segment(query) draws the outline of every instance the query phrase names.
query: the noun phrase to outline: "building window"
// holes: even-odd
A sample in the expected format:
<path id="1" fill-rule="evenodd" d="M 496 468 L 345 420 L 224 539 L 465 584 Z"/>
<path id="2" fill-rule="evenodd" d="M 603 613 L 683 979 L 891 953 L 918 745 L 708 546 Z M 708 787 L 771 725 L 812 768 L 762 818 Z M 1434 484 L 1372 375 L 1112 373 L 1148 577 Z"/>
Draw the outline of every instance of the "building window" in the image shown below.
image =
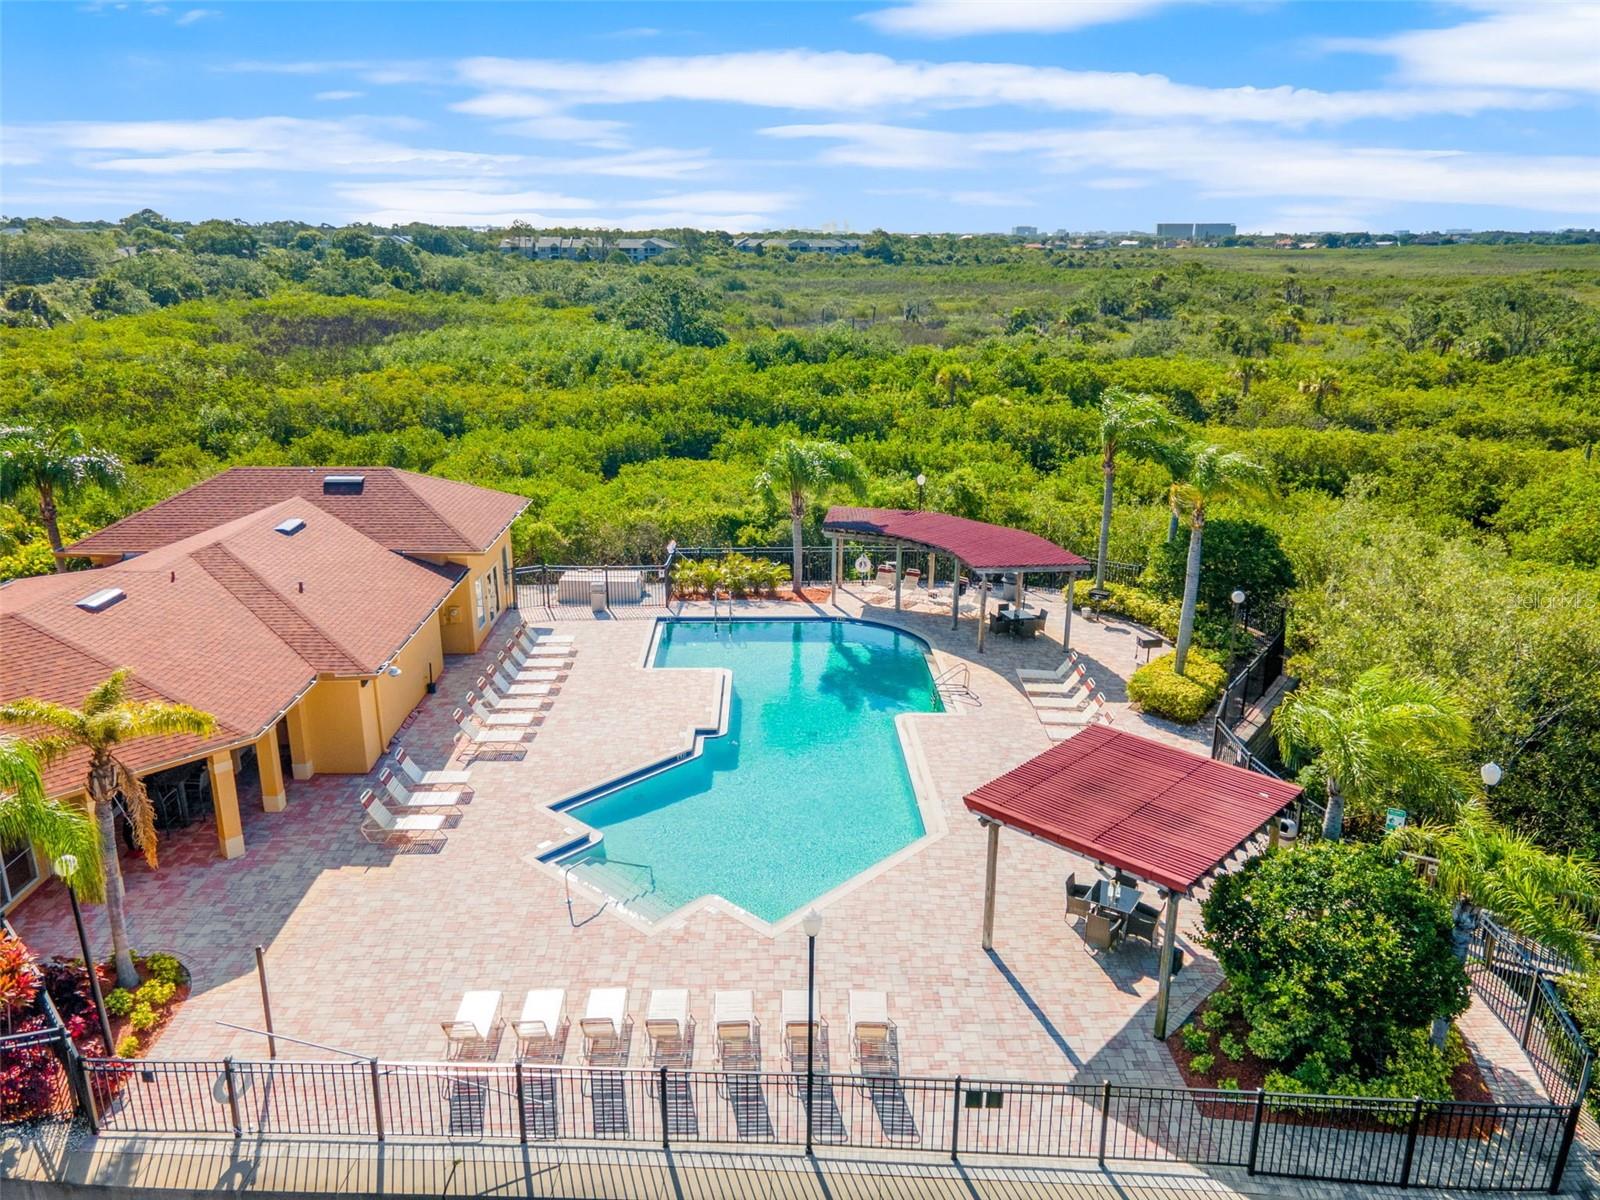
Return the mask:
<path id="1" fill-rule="evenodd" d="M 474 582 L 474 588 L 476 619 L 476 623 L 480 626 L 484 624 L 486 617 L 485 605 L 484 582 L 483 578 L 479 577 Z"/>
<path id="2" fill-rule="evenodd" d="M 514 577 L 511 564 L 509 546 L 506 545 L 502 547 L 502 573 L 506 586 L 509 588 L 514 585 Z"/>
<path id="3" fill-rule="evenodd" d="M 26 841 L 18 845 L 0 845 L 0 908 L 7 906 L 30 884 L 37 878 L 38 870 L 31 847 Z"/>

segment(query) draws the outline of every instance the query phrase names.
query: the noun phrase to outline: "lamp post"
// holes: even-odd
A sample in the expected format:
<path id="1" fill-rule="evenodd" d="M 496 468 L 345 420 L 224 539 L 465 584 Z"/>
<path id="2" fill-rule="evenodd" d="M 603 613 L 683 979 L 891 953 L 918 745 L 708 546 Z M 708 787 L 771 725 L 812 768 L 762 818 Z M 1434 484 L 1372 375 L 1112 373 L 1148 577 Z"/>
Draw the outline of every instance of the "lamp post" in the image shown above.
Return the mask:
<path id="1" fill-rule="evenodd" d="M 1498 763 L 1490 761 L 1483 764 L 1480 769 L 1480 777 L 1486 788 L 1492 788 L 1498 785 L 1503 777 L 1503 771 Z"/>
<path id="2" fill-rule="evenodd" d="M 813 1152 L 814 1048 L 816 1030 L 815 1021 L 815 984 L 816 940 L 823 923 L 822 915 L 813 907 L 802 917 L 801 926 L 808 940 L 807 999 L 806 1111 L 806 1152 L 809 1156 Z"/>
<path id="3" fill-rule="evenodd" d="M 1230 598 L 1233 608 L 1233 616 L 1236 627 L 1243 631 L 1243 624 L 1241 618 L 1242 609 L 1246 599 L 1246 593 L 1241 589 L 1236 588 L 1230 593 Z"/>
<path id="4" fill-rule="evenodd" d="M 75 855 L 65 854 L 55 861 L 54 869 L 66 885 L 84 960 L 91 987 L 91 992 L 104 1042 L 106 1056 L 110 1057 L 115 1053 L 111 1030 L 97 971 L 90 948 L 80 906 L 71 880 L 78 867 L 78 861 Z"/>
<path id="5" fill-rule="evenodd" d="M 920 473 L 916 477 L 915 481 L 917 488 L 917 510 L 922 511 L 925 506 L 925 491 L 927 480 L 926 474 Z"/>

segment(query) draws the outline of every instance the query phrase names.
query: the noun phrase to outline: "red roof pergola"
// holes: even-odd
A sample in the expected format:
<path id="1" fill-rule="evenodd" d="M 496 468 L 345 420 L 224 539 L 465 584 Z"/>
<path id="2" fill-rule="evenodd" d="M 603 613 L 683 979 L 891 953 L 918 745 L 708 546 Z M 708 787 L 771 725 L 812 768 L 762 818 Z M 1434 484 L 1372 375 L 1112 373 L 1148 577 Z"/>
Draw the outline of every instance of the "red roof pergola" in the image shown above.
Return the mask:
<path id="1" fill-rule="evenodd" d="M 1001 827 L 1013 828 L 1159 886 L 1168 893 L 1162 933 L 1154 1036 L 1165 1038 L 1179 900 L 1299 798 L 1301 787 L 1105 726 L 1093 725 L 965 796 L 965 805 L 989 826 L 983 929 L 983 948 L 992 949 L 999 835 Z"/>
<path id="2" fill-rule="evenodd" d="M 897 542 L 946 553 L 978 571 L 1077 572 L 1089 567 L 1088 561 L 1043 538 L 1030 532 L 936 512 L 836 506 L 830 508 L 823 521 L 824 532 Z"/>

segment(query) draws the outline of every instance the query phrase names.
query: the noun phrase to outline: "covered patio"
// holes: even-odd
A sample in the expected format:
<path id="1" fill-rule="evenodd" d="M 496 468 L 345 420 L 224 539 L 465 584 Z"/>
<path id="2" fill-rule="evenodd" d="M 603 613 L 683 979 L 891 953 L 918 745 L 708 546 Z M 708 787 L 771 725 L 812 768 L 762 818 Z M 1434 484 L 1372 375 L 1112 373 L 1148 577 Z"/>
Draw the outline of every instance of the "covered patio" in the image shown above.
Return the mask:
<path id="1" fill-rule="evenodd" d="M 1264 833 L 1270 846 L 1278 843 L 1280 818 L 1299 800 L 1301 787 L 1104 726 L 1092 726 L 966 795 L 963 803 L 987 830 L 982 948 L 993 950 L 1000 831 L 1004 827 L 1089 858 L 1107 879 L 1099 893 L 1109 907 L 1131 914 L 1133 903 L 1123 904 L 1126 882 L 1150 883 L 1164 903 L 1158 941 L 1158 992 L 1154 1022 L 1155 1039 L 1166 1038 L 1179 903 L 1248 843 Z"/>
<path id="2" fill-rule="evenodd" d="M 951 596 L 951 629 L 957 628 L 960 611 L 962 568 L 983 577 L 979 583 L 978 648 L 982 651 L 987 624 L 987 603 L 991 576 L 1011 577 L 1017 614 L 1025 616 L 1025 581 L 1028 574 L 1067 576 L 1065 646 L 1070 646 L 1073 593 L 1077 576 L 1091 569 L 1088 561 L 1034 533 L 937 512 L 833 506 L 824 517 L 823 530 L 830 540 L 831 601 L 835 603 L 844 567 L 844 542 L 894 549 L 894 608 L 900 610 L 907 552 L 927 557 L 926 585 L 931 589 L 936 578 L 937 557 L 943 553 L 953 560 Z"/>

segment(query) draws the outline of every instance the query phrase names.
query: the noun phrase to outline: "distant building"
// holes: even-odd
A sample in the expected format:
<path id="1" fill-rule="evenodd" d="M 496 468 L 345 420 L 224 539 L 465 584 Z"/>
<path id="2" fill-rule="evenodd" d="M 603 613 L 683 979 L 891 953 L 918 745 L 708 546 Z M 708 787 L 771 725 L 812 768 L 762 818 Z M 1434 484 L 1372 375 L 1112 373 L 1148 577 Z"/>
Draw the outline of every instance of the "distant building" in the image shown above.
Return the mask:
<path id="1" fill-rule="evenodd" d="M 1192 223 L 1158 223 L 1156 227 L 1156 238 L 1164 240 L 1193 240 L 1195 236 L 1196 225 Z"/>
<path id="2" fill-rule="evenodd" d="M 1020 237 L 1035 238 L 1039 236 L 1039 231 L 1038 227 L 1029 225 L 1019 225 L 1013 227 L 1011 232 L 1013 237 Z"/>
<path id="3" fill-rule="evenodd" d="M 803 237 L 790 239 L 776 238 L 744 237 L 733 243 L 736 249 L 744 252 L 771 251 L 775 252 L 790 251 L 797 253 L 818 253 L 834 256 L 861 252 L 862 242 L 857 239 L 843 239 L 827 237 Z"/>
<path id="4" fill-rule="evenodd" d="M 1238 235 L 1236 225 L 1231 223 L 1197 223 L 1194 226 L 1193 240 L 1202 241 L 1215 240 Z"/>
<path id="5" fill-rule="evenodd" d="M 624 238 L 617 241 L 614 248 L 626 256 L 636 264 L 650 260 L 668 251 L 678 249 L 677 244 L 667 240 L 653 237 L 645 238 Z"/>
<path id="6" fill-rule="evenodd" d="M 504 253 L 520 253 L 527 257 L 543 261 L 563 259 L 568 260 L 604 257 L 604 243 L 602 239 L 595 237 L 514 236 L 502 239 L 498 248 Z"/>

